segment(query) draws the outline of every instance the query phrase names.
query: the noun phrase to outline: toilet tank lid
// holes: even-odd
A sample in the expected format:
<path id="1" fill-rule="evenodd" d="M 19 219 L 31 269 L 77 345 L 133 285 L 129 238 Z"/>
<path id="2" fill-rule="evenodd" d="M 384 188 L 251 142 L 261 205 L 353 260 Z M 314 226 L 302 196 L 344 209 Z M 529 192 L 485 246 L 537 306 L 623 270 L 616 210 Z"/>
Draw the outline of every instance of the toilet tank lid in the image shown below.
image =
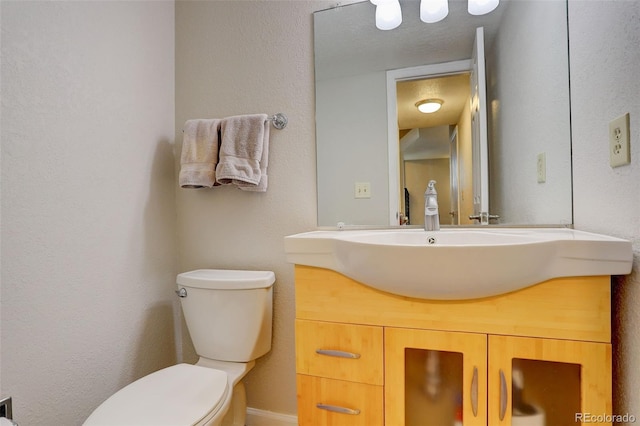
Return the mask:
<path id="1" fill-rule="evenodd" d="M 233 290 L 238 290 L 268 288 L 272 286 L 275 281 L 275 274 L 271 271 L 228 270 L 216 269 L 202 269 L 182 273 L 177 276 L 177 284 L 188 287 L 210 289 Z"/>

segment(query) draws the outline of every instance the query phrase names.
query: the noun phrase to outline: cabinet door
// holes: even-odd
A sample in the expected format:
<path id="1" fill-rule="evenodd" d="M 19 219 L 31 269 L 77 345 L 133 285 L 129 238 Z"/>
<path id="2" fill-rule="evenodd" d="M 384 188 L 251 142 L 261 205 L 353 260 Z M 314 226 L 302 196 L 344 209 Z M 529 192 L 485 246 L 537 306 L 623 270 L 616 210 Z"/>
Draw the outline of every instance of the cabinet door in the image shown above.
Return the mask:
<path id="1" fill-rule="evenodd" d="M 465 426 L 486 425 L 487 415 L 486 383 L 487 371 L 487 336 L 483 334 L 447 332 L 397 328 L 385 328 L 385 425 L 424 426 L 436 426 L 459 425 L 462 418 Z"/>
<path id="2" fill-rule="evenodd" d="M 612 414 L 611 365 L 611 344 L 502 336 L 489 336 L 489 425 L 571 425 L 580 424 L 589 420 L 584 416 Z"/>

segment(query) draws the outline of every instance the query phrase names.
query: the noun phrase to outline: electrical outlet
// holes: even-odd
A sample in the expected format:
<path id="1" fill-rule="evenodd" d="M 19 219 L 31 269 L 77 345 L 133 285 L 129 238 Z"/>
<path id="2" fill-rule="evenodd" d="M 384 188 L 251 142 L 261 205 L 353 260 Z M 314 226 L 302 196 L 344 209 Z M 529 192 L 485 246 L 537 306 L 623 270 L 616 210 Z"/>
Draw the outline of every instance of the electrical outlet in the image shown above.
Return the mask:
<path id="1" fill-rule="evenodd" d="M 370 182 L 356 182 L 355 185 L 355 198 L 371 198 L 371 193 Z"/>
<path id="2" fill-rule="evenodd" d="M 545 183 L 546 181 L 546 153 L 541 153 L 537 155 L 537 182 L 540 183 Z"/>
<path id="3" fill-rule="evenodd" d="M 615 167 L 630 164 L 630 134 L 629 130 L 630 118 L 629 113 L 615 119 L 609 123 L 609 150 L 610 166 Z"/>

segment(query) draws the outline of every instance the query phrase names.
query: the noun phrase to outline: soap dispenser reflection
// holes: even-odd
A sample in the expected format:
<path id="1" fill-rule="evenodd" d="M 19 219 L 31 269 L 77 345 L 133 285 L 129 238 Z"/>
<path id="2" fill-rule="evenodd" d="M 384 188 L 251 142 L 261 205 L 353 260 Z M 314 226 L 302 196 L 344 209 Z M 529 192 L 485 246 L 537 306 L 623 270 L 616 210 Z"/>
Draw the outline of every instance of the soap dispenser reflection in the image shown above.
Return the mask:
<path id="1" fill-rule="evenodd" d="M 435 188 L 436 180 L 430 180 L 424 195 L 425 199 L 424 226 L 425 231 L 437 231 L 440 229 L 439 220 L 438 205 L 437 196 L 437 192 Z"/>
<path id="2" fill-rule="evenodd" d="M 441 388 L 441 376 L 439 352 L 428 349 L 425 365 L 424 393 L 433 401 L 437 400 L 440 394 Z"/>

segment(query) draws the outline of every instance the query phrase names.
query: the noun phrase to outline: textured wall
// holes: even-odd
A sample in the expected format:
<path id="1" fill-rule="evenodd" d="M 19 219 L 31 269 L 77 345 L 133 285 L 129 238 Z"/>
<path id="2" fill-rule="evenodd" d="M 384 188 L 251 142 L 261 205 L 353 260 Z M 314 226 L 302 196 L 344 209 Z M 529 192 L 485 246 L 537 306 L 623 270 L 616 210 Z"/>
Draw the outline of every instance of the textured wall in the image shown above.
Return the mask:
<path id="1" fill-rule="evenodd" d="M 183 2 L 176 4 L 176 141 L 183 123 L 190 118 L 216 117 L 263 112 L 269 114 L 280 112 L 287 114 L 290 124 L 283 130 L 272 129 L 269 162 L 269 187 L 267 193 L 248 193 L 229 186 L 206 190 L 177 190 L 179 238 L 179 263 L 181 272 L 197 268 L 266 269 L 275 271 L 273 351 L 257 361 L 256 369 L 247 376 L 248 403 L 250 407 L 285 413 L 294 413 L 296 408 L 294 339 L 293 322 L 294 317 L 293 266 L 285 261 L 283 236 L 316 228 L 316 194 L 312 12 L 327 6 L 330 2 L 282 1 L 237 1 Z M 195 356 L 188 341 L 185 350 L 186 361 L 195 361 Z"/>
<path id="2" fill-rule="evenodd" d="M 571 167 L 570 124 L 567 44 L 557 40 L 567 40 L 566 2 L 554 0 L 550 1 L 526 1 L 510 2 L 501 21 L 501 28 L 487 59 L 488 77 L 488 105 L 491 123 L 490 172 L 491 189 L 490 211 L 500 215 L 500 222 L 510 224 L 532 223 L 539 224 L 571 224 Z M 537 156 L 540 152 L 546 154 L 546 183 L 537 183 Z M 531 104 L 543 107 L 532 108 Z"/>
<path id="3" fill-rule="evenodd" d="M 2 147 L 2 313 L 1 394 L 14 397 L 14 416 L 21 425 L 79 425 L 94 408 L 116 390 L 143 375 L 175 362 L 173 289 L 175 285 L 175 211 L 172 144 L 174 133 L 174 5 L 169 2 L 24 2 L 2 1 Z"/>
<path id="4" fill-rule="evenodd" d="M 572 115 L 574 211 L 576 228 L 622 237 L 632 241 L 634 249 L 634 272 L 629 276 L 614 280 L 614 412 L 620 414 L 628 413 L 640 417 L 640 322 L 640 198 L 638 184 L 640 177 L 640 81 L 640 1 L 596 1 L 588 2 L 573 0 L 569 2 Z M 630 112 L 631 144 L 631 165 L 612 169 L 609 165 L 608 150 L 608 121 Z"/>

